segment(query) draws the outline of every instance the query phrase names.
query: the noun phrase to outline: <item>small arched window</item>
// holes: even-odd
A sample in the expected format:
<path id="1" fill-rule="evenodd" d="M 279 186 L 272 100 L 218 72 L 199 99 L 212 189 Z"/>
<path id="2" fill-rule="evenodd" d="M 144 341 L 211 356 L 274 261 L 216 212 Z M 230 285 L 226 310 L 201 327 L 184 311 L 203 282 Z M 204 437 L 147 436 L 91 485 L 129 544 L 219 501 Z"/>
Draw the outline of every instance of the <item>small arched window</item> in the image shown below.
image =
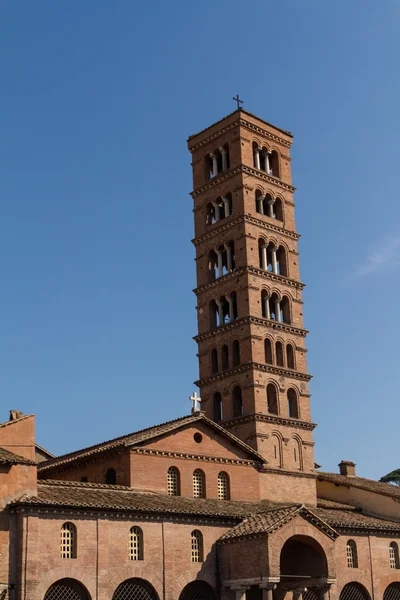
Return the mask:
<path id="1" fill-rule="evenodd" d="M 232 346 L 232 366 L 234 367 L 239 365 L 240 363 L 240 344 L 238 340 L 234 340 Z"/>
<path id="2" fill-rule="evenodd" d="M 218 498 L 221 500 L 229 500 L 229 477 L 227 473 L 225 472 L 220 472 L 218 475 Z"/>
<path id="3" fill-rule="evenodd" d="M 278 405 L 277 390 L 274 384 L 271 383 L 267 385 L 267 406 L 269 414 L 273 414 L 277 415 L 278 413 Z"/>
<path id="4" fill-rule="evenodd" d="M 288 405 L 288 412 L 290 417 L 295 418 L 299 418 L 298 401 L 296 392 L 293 388 L 289 388 L 288 393 L 287 391 Z"/>
<path id="5" fill-rule="evenodd" d="M 222 421 L 223 417 L 222 406 L 222 400 L 221 395 L 219 392 L 215 392 L 213 396 L 213 400 L 212 404 L 213 410 L 213 420 L 219 422 L 217 421 Z"/>
<path id="6" fill-rule="evenodd" d="M 143 560 L 143 533 L 141 528 L 136 526 L 132 526 L 130 530 L 129 547 L 129 559 L 134 561 Z"/>
<path id="7" fill-rule="evenodd" d="M 196 563 L 203 562 L 204 558 L 203 553 L 203 537 L 201 532 L 197 530 L 193 530 L 191 534 L 191 562 Z"/>
<path id="8" fill-rule="evenodd" d="M 281 313 L 280 318 L 279 320 L 284 323 L 289 324 L 290 324 L 290 309 L 289 300 L 287 296 L 283 296 L 283 297 L 280 303 L 280 309 Z"/>
<path id="9" fill-rule="evenodd" d="M 356 543 L 352 540 L 348 540 L 346 545 L 347 563 L 348 568 L 358 568 L 358 563 L 357 548 Z"/>
<path id="10" fill-rule="evenodd" d="M 235 386 L 232 391 L 232 413 L 234 418 L 239 417 L 243 415 L 242 394 L 241 389 L 239 386 Z"/>
<path id="11" fill-rule="evenodd" d="M 276 341 L 276 362 L 277 366 L 283 367 L 284 366 L 283 351 L 283 347 L 282 343 L 278 341 L 277 343 Z"/>
<path id="12" fill-rule="evenodd" d="M 222 371 L 225 371 L 229 369 L 229 352 L 228 345 L 224 344 L 221 349 L 221 357 Z"/>
<path id="13" fill-rule="evenodd" d="M 393 569 L 398 569 L 400 568 L 399 559 L 399 553 L 398 546 L 396 542 L 391 542 L 389 546 L 389 554 L 390 568 Z"/>
<path id="14" fill-rule="evenodd" d="M 205 496 L 205 479 L 204 472 L 200 469 L 196 469 L 193 473 L 193 497 L 198 498 L 204 498 Z"/>
<path id="15" fill-rule="evenodd" d="M 267 364 L 273 365 L 273 360 L 272 345 L 271 340 L 267 337 L 264 341 L 265 361 L 266 365 Z"/>
<path id="16" fill-rule="evenodd" d="M 180 496 L 180 475 L 179 471 L 177 467 L 172 466 L 168 469 L 167 476 L 167 491 L 169 496 Z"/>
<path id="17" fill-rule="evenodd" d="M 106 473 L 105 478 L 105 483 L 108 484 L 116 484 L 117 482 L 116 470 L 113 468 L 109 468 Z"/>
<path id="18" fill-rule="evenodd" d="M 61 549 L 60 554 L 61 558 L 69 559 L 73 559 L 77 557 L 77 532 L 74 523 L 67 522 L 62 525 L 61 532 Z"/>
<path id="19" fill-rule="evenodd" d="M 287 367 L 291 369 L 295 369 L 294 350 L 292 345 L 291 344 L 287 344 L 286 348 L 287 366 Z"/>
<path id="20" fill-rule="evenodd" d="M 209 307 L 209 317 L 210 329 L 214 329 L 220 325 L 219 318 L 219 309 L 217 304 L 215 300 L 211 300 Z"/>
<path id="21" fill-rule="evenodd" d="M 216 350 L 215 348 L 211 350 L 210 363 L 211 361 L 211 373 L 214 374 L 218 372 L 218 357 L 217 348 Z"/>

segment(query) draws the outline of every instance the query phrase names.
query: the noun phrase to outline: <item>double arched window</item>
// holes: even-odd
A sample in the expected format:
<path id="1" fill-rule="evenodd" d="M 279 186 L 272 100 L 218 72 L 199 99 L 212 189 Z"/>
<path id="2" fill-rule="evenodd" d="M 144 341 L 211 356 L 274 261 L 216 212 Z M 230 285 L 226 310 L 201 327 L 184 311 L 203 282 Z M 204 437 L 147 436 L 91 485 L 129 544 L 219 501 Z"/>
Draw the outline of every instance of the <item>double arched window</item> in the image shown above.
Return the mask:
<path id="1" fill-rule="evenodd" d="M 205 496 L 205 477 L 204 472 L 200 469 L 196 469 L 193 473 L 193 497 L 196 498 L 204 498 Z"/>
<path id="2" fill-rule="evenodd" d="M 223 196 L 216 198 L 216 200 L 208 203 L 206 207 L 206 225 L 210 226 L 232 215 L 232 197 L 231 193 L 228 193 Z"/>
<path id="3" fill-rule="evenodd" d="M 130 530 L 129 545 L 129 559 L 134 561 L 143 560 L 143 533 L 141 528 L 137 526 L 132 526 Z"/>
<path id="4" fill-rule="evenodd" d="M 263 194 L 260 190 L 256 190 L 255 196 L 256 212 L 262 215 L 281 221 L 283 221 L 283 217 L 282 200 L 279 198 L 275 198 L 270 194 Z"/>
<path id="5" fill-rule="evenodd" d="M 180 496 L 180 473 L 177 467 L 172 466 L 168 469 L 167 476 L 167 491 L 169 496 Z"/>
<path id="6" fill-rule="evenodd" d="M 227 473 L 225 472 L 220 472 L 218 475 L 218 498 L 221 500 L 229 500 L 230 493 L 229 486 L 229 477 Z"/>
<path id="7" fill-rule="evenodd" d="M 259 254 L 259 265 L 262 270 L 287 277 L 288 276 L 287 257 L 286 249 L 282 245 L 278 246 L 273 242 L 266 241 L 262 238 L 259 238 L 258 242 Z"/>
<path id="8" fill-rule="evenodd" d="M 215 177 L 219 174 L 226 171 L 230 168 L 229 147 L 227 143 L 221 147 L 216 148 L 212 153 L 206 155 L 204 161 L 204 168 L 205 180 L 211 179 Z"/>
<path id="9" fill-rule="evenodd" d="M 194 530 L 191 534 L 191 563 L 199 563 L 204 561 L 203 540 L 202 533 L 198 530 Z"/>
<path id="10" fill-rule="evenodd" d="M 226 243 L 220 245 L 214 249 L 210 250 L 208 254 L 208 262 L 207 266 L 208 270 L 208 278 L 210 282 L 214 281 L 219 278 L 224 276 L 231 272 L 235 269 L 235 248 L 234 241 L 231 240 Z"/>
<path id="11" fill-rule="evenodd" d="M 400 568 L 399 557 L 399 553 L 398 546 L 396 542 L 391 542 L 389 546 L 389 556 L 390 568 L 393 569 L 398 569 Z"/>
<path id="12" fill-rule="evenodd" d="M 209 309 L 210 329 L 214 329 L 223 325 L 228 324 L 238 318 L 236 296 L 236 292 L 231 292 L 227 298 L 224 294 L 217 300 L 213 300 L 210 302 Z"/>
<path id="13" fill-rule="evenodd" d="M 268 413 L 276 415 L 280 414 L 279 409 L 279 394 L 277 386 L 273 383 L 268 383 L 266 391 L 267 399 L 267 407 Z M 289 388 L 287 391 L 287 413 L 289 417 L 297 419 L 300 417 L 299 412 L 298 395 L 297 391 L 293 388 Z"/>
<path id="14" fill-rule="evenodd" d="M 346 546 L 347 564 L 348 568 L 358 568 L 358 561 L 357 548 L 356 544 L 354 540 L 348 540 Z"/>
<path id="15" fill-rule="evenodd" d="M 267 319 L 288 324 L 290 324 L 290 304 L 289 299 L 286 295 L 281 298 L 275 293 L 270 294 L 267 290 L 262 290 L 261 295 L 261 300 L 262 316 Z"/>
<path id="16" fill-rule="evenodd" d="M 278 154 L 276 150 L 270 150 L 265 146 L 260 148 L 255 141 L 253 144 L 253 154 L 254 166 L 255 168 L 275 177 L 280 177 L 279 164 L 279 159 Z"/>
<path id="17" fill-rule="evenodd" d="M 77 557 L 77 532 L 76 528 L 74 524 L 70 522 L 67 522 L 62 525 L 61 530 L 61 541 L 60 554 L 61 558 L 72 559 Z"/>

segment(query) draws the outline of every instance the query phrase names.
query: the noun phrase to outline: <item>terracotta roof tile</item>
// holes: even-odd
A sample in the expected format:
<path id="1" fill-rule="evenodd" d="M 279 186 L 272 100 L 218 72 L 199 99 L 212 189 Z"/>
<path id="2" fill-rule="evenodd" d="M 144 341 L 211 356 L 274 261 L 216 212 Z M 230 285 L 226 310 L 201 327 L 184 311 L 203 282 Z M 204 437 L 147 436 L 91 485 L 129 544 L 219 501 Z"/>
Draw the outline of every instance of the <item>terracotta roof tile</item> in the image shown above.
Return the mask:
<path id="1" fill-rule="evenodd" d="M 108 451 L 120 447 L 134 446 L 149 440 L 166 434 L 181 427 L 197 422 L 201 421 L 206 423 L 248 453 L 255 459 L 264 463 L 265 459 L 252 448 L 240 440 L 235 436 L 213 421 L 207 418 L 204 414 L 200 414 L 185 416 L 178 419 L 121 436 L 117 438 L 45 461 L 40 464 L 39 471 L 42 472 L 74 461 L 78 461 L 91 455 Z"/>
<path id="2" fill-rule="evenodd" d="M 313 512 L 332 527 L 339 530 L 341 529 L 370 530 L 393 531 L 400 532 L 400 522 L 393 521 L 363 513 L 359 509 L 347 510 L 328 509 L 322 508 L 316 508 Z"/>
<path id="3" fill-rule="evenodd" d="M 386 483 L 368 479 L 355 476 L 350 477 L 348 476 L 332 473 L 322 472 L 318 472 L 318 480 L 325 481 L 344 486 L 357 488 L 387 496 L 400 498 L 400 487 Z"/>
<path id="4" fill-rule="evenodd" d="M 6 464 L 8 465 L 17 464 L 36 465 L 36 462 L 16 454 L 7 450 L 3 448 L 0 448 L 0 464 Z"/>

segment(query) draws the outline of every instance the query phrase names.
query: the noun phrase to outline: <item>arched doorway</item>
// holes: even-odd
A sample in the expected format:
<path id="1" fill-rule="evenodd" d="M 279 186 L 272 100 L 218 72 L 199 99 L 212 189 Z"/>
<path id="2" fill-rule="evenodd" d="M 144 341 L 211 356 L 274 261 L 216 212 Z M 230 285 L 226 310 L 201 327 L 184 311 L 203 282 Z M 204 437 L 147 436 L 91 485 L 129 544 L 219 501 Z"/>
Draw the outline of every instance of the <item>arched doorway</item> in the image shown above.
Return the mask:
<path id="1" fill-rule="evenodd" d="M 206 581 L 196 580 L 198 581 L 193 581 L 186 585 L 179 596 L 179 600 L 217 600 L 213 589 Z"/>
<path id="2" fill-rule="evenodd" d="M 399 582 L 396 582 L 392 583 L 386 588 L 383 596 L 383 600 L 400 600 L 400 584 Z"/>
<path id="3" fill-rule="evenodd" d="M 328 571 L 327 562 L 324 550 L 316 540 L 307 536 L 296 535 L 288 539 L 285 543 L 281 551 L 280 560 L 280 567 L 281 581 L 293 581 L 295 584 L 296 575 L 304 585 L 304 578 L 318 579 L 328 577 Z"/>
<path id="4" fill-rule="evenodd" d="M 370 600 L 370 596 L 368 592 L 365 587 L 361 584 L 357 582 L 350 582 L 344 586 L 340 594 L 339 600 Z"/>
<path id="5" fill-rule="evenodd" d="M 64 578 L 53 583 L 49 588 L 44 596 L 44 600 L 91 600 L 89 593 L 83 585 L 75 579 L 69 578 Z"/>
<path id="6" fill-rule="evenodd" d="M 113 595 L 112 600 L 158 600 L 158 596 L 152 585 L 145 580 L 138 578 L 133 578 L 124 581 L 118 586 Z"/>

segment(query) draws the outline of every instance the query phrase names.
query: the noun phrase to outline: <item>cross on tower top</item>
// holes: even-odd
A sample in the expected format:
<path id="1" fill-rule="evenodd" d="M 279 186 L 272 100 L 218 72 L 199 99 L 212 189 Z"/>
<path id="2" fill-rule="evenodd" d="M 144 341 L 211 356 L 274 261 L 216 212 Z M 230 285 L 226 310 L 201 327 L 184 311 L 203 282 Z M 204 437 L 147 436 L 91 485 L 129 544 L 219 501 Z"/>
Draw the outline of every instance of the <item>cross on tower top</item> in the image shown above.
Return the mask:
<path id="1" fill-rule="evenodd" d="M 197 392 L 194 392 L 192 396 L 188 399 L 193 402 L 192 414 L 196 414 L 201 412 L 200 405 L 201 399 L 198 395 L 197 397 Z"/>
<path id="2" fill-rule="evenodd" d="M 243 102 L 239 97 L 239 94 L 237 94 L 235 98 L 234 96 L 232 99 L 237 102 L 237 108 L 238 110 L 242 107 L 239 105 L 244 103 Z"/>

